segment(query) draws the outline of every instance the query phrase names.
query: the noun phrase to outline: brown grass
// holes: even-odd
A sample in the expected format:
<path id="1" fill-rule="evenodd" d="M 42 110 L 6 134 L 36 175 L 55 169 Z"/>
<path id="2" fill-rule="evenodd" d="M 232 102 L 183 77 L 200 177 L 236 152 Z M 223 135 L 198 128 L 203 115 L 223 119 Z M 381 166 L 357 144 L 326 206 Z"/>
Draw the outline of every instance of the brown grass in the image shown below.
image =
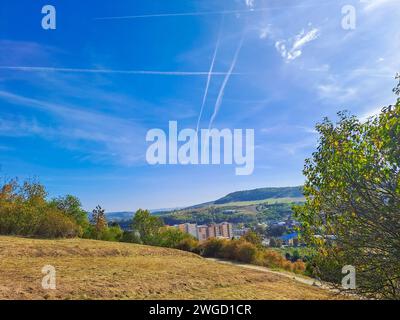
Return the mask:
<path id="1" fill-rule="evenodd" d="M 39 240 L 0 236 L 0 299 L 335 299 L 339 297 L 328 291 L 300 283 L 282 276 L 253 270 L 246 270 L 236 266 L 220 264 L 186 252 L 170 249 L 129 244 L 77 239 L 67 240 Z M 42 276 L 41 270 L 44 265 L 54 265 L 57 273 L 57 290 L 44 290 L 41 286 Z"/>

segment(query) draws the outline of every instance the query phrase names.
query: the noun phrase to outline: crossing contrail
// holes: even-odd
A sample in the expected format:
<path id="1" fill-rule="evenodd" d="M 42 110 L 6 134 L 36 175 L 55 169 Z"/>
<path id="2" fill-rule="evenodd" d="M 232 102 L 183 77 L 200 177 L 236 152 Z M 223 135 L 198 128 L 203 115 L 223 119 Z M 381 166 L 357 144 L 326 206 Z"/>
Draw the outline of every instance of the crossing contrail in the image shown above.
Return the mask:
<path id="1" fill-rule="evenodd" d="M 243 32 L 237 48 L 236 49 L 231 65 L 228 72 L 225 76 L 215 104 L 214 111 L 209 123 L 209 129 L 210 129 L 216 117 L 221 105 L 224 94 L 225 88 L 230 78 L 230 77 L 233 73 L 233 69 L 234 69 L 241 49 L 243 44 L 245 32 Z"/>
<path id="2" fill-rule="evenodd" d="M 196 132 L 198 132 L 202 115 L 205 104 L 207 97 L 209 86 L 211 79 L 213 71 L 215 61 L 218 51 L 221 37 L 223 24 L 224 20 L 224 15 L 222 15 L 222 16 L 219 28 L 218 36 L 216 44 L 211 63 L 208 75 L 207 80 L 206 86 L 204 94 L 200 111 L 197 123 Z"/>
<path id="3" fill-rule="evenodd" d="M 335 1 L 319 2 L 312 4 L 289 5 L 285 6 L 265 7 L 244 9 L 234 10 L 210 11 L 192 12 L 170 13 L 161 13 L 138 15 L 117 16 L 101 17 L 97 17 L 92 20 L 102 21 L 100 20 L 111 20 L 134 19 L 148 18 L 167 17 L 192 16 L 199 16 L 227 14 L 231 14 L 252 13 L 269 11 L 274 10 L 278 10 L 294 8 L 304 8 L 320 6 L 325 5 L 337 5 L 337 0 L 333 0 Z"/>
<path id="4" fill-rule="evenodd" d="M 210 71 L 165 71 L 143 70 L 125 70 L 103 69 L 68 68 L 48 67 L 17 66 L 0 66 L 0 70 L 11 70 L 15 71 L 36 72 L 56 72 L 79 73 L 94 73 L 115 74 L 148 75 L 180 76 L 210 76 Z M 211 72 L 211 76 L 212 75 L 219 76 L 223 76 L 227 74 L 227 72 Z"/>

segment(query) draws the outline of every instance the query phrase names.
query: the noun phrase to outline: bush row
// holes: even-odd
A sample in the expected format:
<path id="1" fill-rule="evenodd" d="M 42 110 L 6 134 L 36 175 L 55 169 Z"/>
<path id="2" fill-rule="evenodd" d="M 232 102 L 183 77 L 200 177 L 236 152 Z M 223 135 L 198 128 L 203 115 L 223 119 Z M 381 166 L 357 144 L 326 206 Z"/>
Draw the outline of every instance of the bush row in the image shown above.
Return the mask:
<path id="1" fill-rule="evenodd" d="M 230 240 L 224 239 L 211 238 L 200 245 L 200 252 L 203 256 L 219 258 L 228 260 L 232 260 L 247 263 L 273 268 L 277 268 L 298 273 L 302 273 L 305 271 L 306 267 L 305 263 L 300 260 L 293 262 L 287 260 L 279 253 L 275 251 L 267 249 L 247 241 L 243 238 Z"/>

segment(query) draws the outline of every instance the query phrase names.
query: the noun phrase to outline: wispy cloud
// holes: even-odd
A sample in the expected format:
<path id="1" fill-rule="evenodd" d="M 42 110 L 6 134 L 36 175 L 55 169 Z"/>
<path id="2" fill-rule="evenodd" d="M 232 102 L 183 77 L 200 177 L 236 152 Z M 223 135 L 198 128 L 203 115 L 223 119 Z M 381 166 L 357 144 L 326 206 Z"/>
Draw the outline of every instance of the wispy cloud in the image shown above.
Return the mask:
<path id="1" fill-rule="evenodd" d="M 254 8 L 255 2 L 255 0 L 245 0 L 245 3 L 248 8 Z"/>
<path id="2" fill-rule="evenodd" d="M 317 141 L 316 137 L 308 137 L 310 138 L 305 138 L 305 139 L 290 143 L 283 143 L 281 146 L 282 149 L 288 153 L 288 154 L 293 155 L 297 154 L 297 152 L 304 149 L 316 147 Z"/>
<path id="3" fill-rule="evenodd" d="M 79 149 L 93 160 L 113 159 L 113 161 L 127 165 L 131 165 L 137 163 L 142 158 L 144 145 L 138 144 L 137 141 L 142 141 L 144 136 L 144 129 L 134 122 L 93 111 L 88 111 L 78 107 L 44 101 L 20 95 L 5 91 L 0 91 L 0 99 L 9 103 L 27 108 L 34 109 L 48 114 L 54 116 L 54 120 L 52 126 L 41 125 L 36 119 L 17 118 L 3 119 L 0 123 L 0 133 L 4 135 L 20 136 L 29 135 L 37 135 L 52 141 L 62 147 L 67 148 Z M 92 144 L 85 143 L 81 149 L 80 144 L 85 141 L 94 143 Z"/>
<path id="4" fill-rule="evenodd" d="M 252 13 L 272 11 L 285 9 L 306 8 L 326 6 L 337 5 L 337 0 L 335 0 L 328 2 L 320 2 L 299 4 L 289 5 L 273 6 L 265 7 L 254 7 L 255 0 L 245 0 L 245 4 L 248 9 L 228 10 L 209 11 L 189 12 L 161 13 L 137 15 L 113 16 L 97 17 L 92 19 L 97 21 L 118 20 L 133 19 L 156 18 L 165 17 L 198 16 L 218 15 L 225 14 L 223 15 L 232 14 Z"/>
<path id="5" fill-rule="evenodd" d="M 367 12 L 371 12 L 380 7 L 384 6 L 385 4 L 392 3 L 399 0 L 364 0 L 360 2 L 366 3 L 365 4 L 364 10 Z"/>
<path id="6" fill-rule="evenodd" d="M 105 74 L 113 74 L 148 75 L 175 76 L 209 76 L 211 72 L 205 71 L 171 71 L 137 70 L 126 70 L 104 69 L 73 68 L 42 67 L 24 66 L 0 66 L 0 70 L 11 70 L 15 71 L 36 72 L 55 72 L 78 73 L 89 73 L 96 74 L 94 73 Z M 216 76 L 224 76 L 228 74 L 225 72 L 212 72 L 211 75 Z"/>
<path id="7" fill-rule="evenodd" d="M 266 39 L 270 33 L 271 31 L 270 25 L 268 25 L 268 26 L 260 28 L 259 31 L 259 38 L 262 39 Z"/>
<path id="8" fill-rule="evenodd" d="M 297 58 L 302 55 L 302 48 L 308 43 L 318 38 L 319 34 L 319 30 L 316 28 L 314 28 L 307 32 L 303 30 L 297 35 L 293 38 L 288 40 L 280 40 L 275 42 L 275 47 L 284 59 L 288 62 Z"/>
<path id="9" fill-rule="evenodd" d="M 338 100 L 339 101 L 344 101 L 349 99 L 355 96 L 357 92 L 358 91 L 354 88 L 350 87 L 345 87 L 338 84 L 335 84 L 332 83 L 328 84 L 322 84 L 317 86 L 318 91 L 320 96 L 323 98 L 334 98 Z"/>

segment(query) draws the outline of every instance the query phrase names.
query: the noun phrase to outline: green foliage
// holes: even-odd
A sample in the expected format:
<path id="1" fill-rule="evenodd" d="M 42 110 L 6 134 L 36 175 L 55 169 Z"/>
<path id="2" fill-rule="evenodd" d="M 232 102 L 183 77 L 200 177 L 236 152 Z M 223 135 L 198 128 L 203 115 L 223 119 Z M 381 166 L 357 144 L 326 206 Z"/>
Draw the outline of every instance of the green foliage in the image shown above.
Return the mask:
<path id="1" fill-rule="evenodd" d="M 135 214 L 132 221 L 132 233 L 137 234 L 140 242 L 144 244 L 157 244 L 157 241 L 159 241 L 158 234 L 159 236 L 160 229 L 163 225 L 162 221 L 159 217 L 151 215 L 151 213 L 147 210 L 138 209 Z"/>
<path id="2" fill-rule="evenodd" d="M 82 207 L 80 200 L 76 197 L 71 195 L 65 195 L 67 196 L 54 198 L 49 204 L 53 206 L 64 213 L 67 216 L 71 217 L 80 227 L 80 236 L 86 231 L 89 226 L 89 220 L 86 211 Z"/>
<path id="3" fill-rule="evenodd" d="M 50 238 L 54 238 L 73 237 L 78 236 L 81 231 L 79 227 L 74 220 L 66 216 L 61 212 L 50 207 L 48 207 L 40 220 L 40 221 L 34 234 L 31 234 L 36 236 Z"/>
<path id="4" fill-rule="evenodd" d="M 117 225 L 106 228 L 105 231 L 104 229 L 100 237 L 100 240 L 109 241 L 121 241 L 123 234 L 123 230 Z"/>
<path id="5" fill-rule="evenodd" d="M 262 188 L 251 190 L 240 191 L 231 193 L 224 197 L 215 201 L 214 204 L 222 204 L 231 202 L 250 201 L 267 199 L 272 198 L 279 198 L 292 197 L 294 198 L 303 196 L 303 192 L 302 187 L 294 187 L 272 188 Z"/>
<path id="6" fill-rule="evenodd" d="M 35 181 L 26 181 L 21 184 L 16 180 L 6 181 L 1 187 L 0 192 L 0 234 L 9 235 L 17 235 L 49 238 L 66 237 L 73 237 L 78 235 L 80 231 L 79 227 L 73 218 L 72 218 L 46 200 L 47 193 L 44 186 Z"/>
<path id="7" fill-rule="evenodd" d="M 178 210 L 166 213 L 160 213 L 159 215 L 165 223 L 171 225 L 183 223 L 190 223 L 195 222 L 199 224 L 219 223 L 224 221 L 237 224 L 240 223 L 244 223 L 248 225 L 254 225 L 262 222 L 279 221 L 285 219 L 293 214 L 292 207 L 297 203 L 293 202 L 286 203 L 265 203 L 246 206 L 235 206 L 233 205 L 217 207 L 210 207 L 187 209 Z M 232 210 L 233 212 L 226 213 L 227 210 Z"/>
<path id="8" fill-rule="evenodd" d="M 135 243 L 140 243 L 140 239 L 137 233 L 135 233 L 131 231 L 123 231 L 123 233 L 120 241 L 122 242 Z"/>
<path id="9" fill-rule="evenodd" d="M 193 251 L 199 242 L 189 234 L 182 231 L 176 228 L 172 227 L 162 227 L 157 234 L 156 239 L 154 239 L 153 244 L 164 247 L 177 248 L 183 248 L 187 246 L 189 250 L 188 251 Z M 192 242 L 193 239 L 196 243 Z"/>
<path id="10" fill-rule="evenodd" d="M 303 273 L 306 269 L 306 265 L 300 259 L 293 262 L 286 260 L 280 253 L 258 246 L 253 243 L 247 241 L 243 238 L 236 240 L 232 240 L 211 238 L 200 245 L 200 250 L 202 256 L 211 257 L 237 261 L 245 263 L 260 265 L 272 268 L 278 268 L 299 273 Z"/>
<path id="11" fill-rule="evenodd" d="M 199 244 L 198 240 L 193 237 L 189 236 L 182 239 L 175 247 L 177 249 L 181 250 L 195 253 L 199 254 L 200 252 Z"/>
<path id="12" fill-rule="evenodd" d="M 206 256 L 207 257 L 222 257 L 222 254 L 224 247 L 226 241 L 224 239 L 210 238 L 202 244 L 202 255 Z"/>
<path id="13" fill-rule="evenodd" d="M 291 202 L 287 203 L 281 203 L 265 204 L 261 204 L 257 206 L 257 210 L 260 212 L 257 214 L 257 218 L 259 222 L 279 221 L 285 219 L 289 216 L 291 216 L 293 212 L 292 207 L 297 203 Z"/>
<path id="14" fill-rule="evenodd" d="M 253 244 L 258 247 L 261 247 L 262 245 L 262 240 L 261 236 L 257 233 L 253 231 L 248 231 L 244 236 L 243 234 L 242 239 L 248 242 Z"/>
<path id="15" fill-rule="evenodd" d="M 286 226 L 276 225 L 271 225 L 270 227 L 269 225 L 266 231 L 266 236 L 269 237 L 280 237 L 285 234 L 285 233 L 289 231 L 287 227 Z"/>
<path id="16" fill-rule="evenodd" d="M 382 109 L 380 114 L 363 122 L 344 112 L 339 113 L 339 121 L 335 124 L 326 119 L 316 127 L 320 135 L 319 146 L 310 159 L 306 160 L 304 172 L 307 179 L 304 189 L 306 204 L 295 208 L 297 218 L 302 224 L 300 231 L 304 240 L 310 245 L 318 248 L 319 256 L 315 258 L 317 271 L 322 278 L 337 279 L 344 264 L 356 267 L 358 292 L 372 297 L 400 299 L 400 293 L 400 131 L 400 99 L 396 104 Z M 399 93 L 400 85 L 394 91 Z"/>
<path id="17" fill-rule="evenodd" d="M 257 246 L 255 244 L 245 241 L 240 241 L 238 245 L 236 251 L 236 259 L 241 262 L 247 263 L 251 263 L 256 261 L 258 250 Z"/>

